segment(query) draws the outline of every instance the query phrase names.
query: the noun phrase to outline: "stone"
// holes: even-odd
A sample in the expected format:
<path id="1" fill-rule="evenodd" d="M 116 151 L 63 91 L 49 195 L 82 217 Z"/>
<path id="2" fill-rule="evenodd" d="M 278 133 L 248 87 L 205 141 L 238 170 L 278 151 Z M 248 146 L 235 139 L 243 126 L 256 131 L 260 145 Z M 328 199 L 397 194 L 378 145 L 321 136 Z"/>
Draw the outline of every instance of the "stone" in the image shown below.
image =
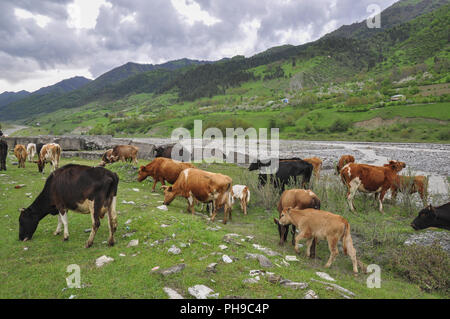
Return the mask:
<path id="1" fill-rule="evenodd" d="M 177 273 L 181 271 L 185 268 L 186 265 L 183 262 L 182 264 L 178 264 L 174 266 L 170 267 L 166 269 L 161 270 L 158 272 L 164 276 L 167 276 L 172 274 Z"/>
<path id="2" fill-rule="evenodd" d="M 256 254 L 248 253 L 244 256 L 246 257 L 244 258 L 257 259 L 262 267 L 272 267 L 273 265 L 271 261 L 265 256 L 260 254 Z"/>
<path id="3" fill-rule="evenodd" d="M 319 299 L 318 295 L 312 290 L 308 290 L 305 295 L 303 299 Z"/>
<path id="4" fill-rule="evenodd" d="M 266 247 L 261 246 L 257 244 L 253 244 L 253 247 L 265 253 L 270 256 L 275 256 L 280 255 L 280 254 Z"/>
<path id="5" fill-rule="evenodd" d="M 286 279 L 282 279 L 279 284 L 285 287 L 289 287 L 295 289 L 304 289 L 308 287 L 308 284 L 306 283 L 298 282 L 294 282 L 290 280 Z"/>
<path id="6" fill-rule="evenodd" d="M 105 255 L 102 256 L 96 259 L 96 265 L 97 267 L 101 267 L 106 264 L 111 262 L 115 260 L 111 257 L 109 257 Z"/>
<path id="7" fill-rule="evenodd" d="M 214 290 L 204 285 L 196 285 L 192 287 L 190 287 L 188 288 L 188 292 L 197 299 L 205 299 L 213 297 L 213 298 L 218 296 L 218 294 L 214 294 Z"/>
<path id="8" fill-rule="evenodd" d="M 157 206 L 157 208 L 164 211 L 168 211 L 168 209 L 166 205 L 159 205 L 161 206 Z"/>
<path id="9" fill-rule="evenodd" d="M 258 283 L 259 279 L 259 276 L 257 276 L 253 278 L 249 278 L 245 279 L 242 281 L 244 284 L 249 283 L 249 284 Z"/>
<path id="10" fill-rule="evenodd" d="M 211 272 L 216 273 L 217 271 L 216 266 L 219 264 L 215 263 L 211 263 L 207 266 L 206 270 L 207 272 Z"/>
<path id="11" fill-rule="evenodd" d="M 234 261 L 227 255 L 223 255 L 222 258 L 222 260 L 226 263 L 231 263 Z"/>
<path id="12" fill-rule="evenodd" d="M 287 255 L 289 256 L 285 256 L 286 261 L 299 261 L 297 257 L 298 256 Z"/>
<path id="13" fill-rule="evenodd" d="M 330 281 L 335 281 L 335 279 L 331 277 L 331 276 L 326 273 L 322 272 L 316 272 L 316 276 L 317 275 L 323 279 Z"/>
<path id="14" fill-rule="evenodd" d="M 163 289 L 166 294 L 168 295 L 169 299 L 183 299 L 185 298 L 181 295 L 175 290 L 168 287 L 164 287 Z"/>
<path id="15" fill-rule="evenodd" d="M 271 274 L 267 276 L 267 280 L 270 282 L 275 284 L 280 282 L 282 279 L 283 278 L 279 275 Z"/>
<path id="16" fill-rule="evenodd" d="M 226 245 L 219 245 L 219 248 L 222 250 L 224 250 L 228 248 Z"/>
<path id="17" fill-rule="evenodd" d="M 137 239 L 133 239 L 135 240 L 131 240 L 127 246 L 128 247 L 133 247 L 138 245 L 139 244 L 139 240 Z"/>
<path id="18" fill-rule="evenodd" d="M 168 249 L 168 252 L 176 255 L 181 253 L 181 249 L 177 247 L 174 245 L 172 245 L 171 248 Z"/>

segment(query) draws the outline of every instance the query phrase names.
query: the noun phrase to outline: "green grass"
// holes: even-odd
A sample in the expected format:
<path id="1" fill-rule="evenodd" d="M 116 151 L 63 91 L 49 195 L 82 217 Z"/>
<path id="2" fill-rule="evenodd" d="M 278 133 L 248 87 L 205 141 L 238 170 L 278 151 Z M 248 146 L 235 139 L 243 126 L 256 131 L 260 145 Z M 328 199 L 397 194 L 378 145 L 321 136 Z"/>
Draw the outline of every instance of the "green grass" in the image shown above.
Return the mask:
<path id="1" fill-rule="evenodd" d="M 322 208 L 345 216 L 352 226 L 352 233 L 359 257 L 366 263 L 376 262 L 382 266 L 382 289 L 370 289 L 366 287 L 367 274 L 352 275 L 351 260 L 341 252 L 330 270 L 323 267 L 329 255 L 326 242 L 320 242 L 317 249 L 317 259 L 311 261 L 305 257 L 303 247 L 298 262 L 291 262 L 289 266 L 281 266 L 281 257 L 295 254 L 291 245 L 278 246 L 278 233 L 272 219 L 278 214 L 275 207 L 264 208 L 264 199 L 261 192 L 252 188 L 256 180 L 256 176 L 237 166 L 228 164 L 198 164 L 201 168 L 230 175 L 235 183 L 247 183 L 252 189 L 252 199 L 247 216 L 242 215 L 237 204 L 233 210 L 233 220 L 226 225 L 218 222 L 210 223 L 200 216 L 186 213 L 186 200 L 177 198 L 166 213 L 157 209 L 163 199 L 160 189 L 155 195 L 150 192 L 151 181 L 147 180 L 142 183 L 136 181 L 136 170 L 129 164 L 117 163 L 107 167 L 120 175 L 117 206 L 119 227 L 115 235 L 116 245 L 109 248 L 105 242 L 108 236 L 107 221 L 103 220 L 92 247 L 88 249 L 83 247 L 89 235 L 83 231 L 91 226 L 90 216 L 69 212 L 70 241 L 62 242 L 62 236 L 53 236 L 57 221 L 56 217 L 49 215 L 41 221 L 32 240 L 27 242 L 18 242 L 18 210 L 31 204 L 41 190 L 49 173 L 48 166 L 44 175 L 38 173 L 36 164 L 26 163 L 26 169 L 20 169 L 10 163 L 16 160 L 9 154 L 6 174 L 0 177 L 0 228 L 2 233 L 0 237 L 0 298 L 68 298 L 71 294 L 81 298 L 168 298 L 161 288 L 170 286 L 189 299 L 188 287 L 198 284 L 205 284 L 220 294 L 219 297 L 236 296 L 255 298 L 302 298 L 306 290 L 296 290 L 269 283 L 263 276 L 257 284 L 243 284 L 242 280 L 249 277 L 249 270 L 261 268 L 257 261 L 245 259 L 245 253 L 261 253 L 252 246 L 253 242 L 279 252 L 281 256 L 268 257 L 275 265 L 267 270 L 294 281 L 308 282 L 310 288 L 317 292 L 320 298 L 343 298 L 335 291 L 327 290 L 324 285 L 310 281 L 317 271 L 324 271 L 337 279 L 336 283 L 354 292 L 357 298 L 449 298 L 448 294 L 438 291 L 429 293 L 420 289 L 417 284 L 406 281 L 388 268 L 385 259 L 394 248 L 401 247 L 401 239 L 414 232 L 408 225 L 417 208 L 401 204 L 385 203 L 386 214 L 382 217 L 376 210 L 376 205 L 366 197 L 359 195 L 355 201 L 359 214 L 350 213 L 343 198 L 343 189 L 335 176 L 327 177 L 312 187 L 322 200 Z M 81 269 L 81 289 L 66 289 L 66 267 L 71 264 L 78 264 Z M 150 271 L 158 265 L 161 269 L 185 262 L 186 267 L 182 272 L 166 277 Z M 237 233 L 243 236 L 254 236 L 253 241 L 243 241 L 239 245 L 223 242 L 223 236 L 228 233 Z M 224 264 L 218 254 L 220 243 L 229 246 L 223 253 L 238 258 L 232 264 Z M 114 262 L 97 269 L 94 260 L 103 255 L 114 257 Z M 169 254 L 167 250 L 174 244 L 180 247 L 180 243 L 191 244 L 178 255 Z M 72 163 L 95 165 L 98 161 L 74 159 L 62 159 L 61 165 Z M 214 274 L 205 272 L 206 266 L 213 262 L 218 262 L 218 272 Z M 127 248 L 130 239 L 139 239 L 139 246 Z M 151 246 L 156 240 L 171 238 L 167 242 Z M 137 205 L 123 204 L 123 200 L 134 201 Z M 134 231 L 133 236 L 126 238 L 122 235 Z M 26 184 L 24 188 L 14 189 L 17 184 Z M 215 226 L 222 227 L 216 231 L 206 229 Z M 277 200 L 273 192 L 268 194 Z M 219 212 L 218 220 L 224 215 Z M 130 218 L 131 224 L 124 225 Z M 161 224 L 170 225 L 164 229 Z M 139 165 L 146 163 L 141 160 Z"/>

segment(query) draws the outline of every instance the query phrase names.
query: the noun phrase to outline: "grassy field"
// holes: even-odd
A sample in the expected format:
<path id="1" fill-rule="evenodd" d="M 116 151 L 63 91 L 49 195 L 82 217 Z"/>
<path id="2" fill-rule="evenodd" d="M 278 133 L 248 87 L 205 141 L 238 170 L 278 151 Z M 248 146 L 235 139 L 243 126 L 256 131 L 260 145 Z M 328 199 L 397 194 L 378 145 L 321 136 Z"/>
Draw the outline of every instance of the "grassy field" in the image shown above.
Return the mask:
<path id="1" fill-rule="evenodd" d="M 372 198 L 358 194 L 355 203 L 359 213 L 350 213 L 344 200 L 344 189 L 334 175 L 325 175 L 311 187 L 322 200 L 322 208 L 345 216 L 351 224 L 353 238 L 358 256 L 366 264 L 377 263 L 381 268 L 381 288 L 366 288 L 367 274 L 353 275 L 350 259 L 341 253 L 329 270 L 324 265 L 329 255 L 327 243 L 322 241 L 317 248 L 317 259 L 306 259 L 303 247 L 297 261 L 284 265 L 282 261 L 286 255 L 296 255 L 290 243 L 282 247 L 278 246 L 278 233 L 272 219 L 278 214 L 275 208 L 277 197 L 271 188 L 256 189 L 256 175 L 231 164 L 198 164 L 201 168 L 230 175 L 235 183 L 246 183 L 252 189 L 252 197 L 247 217 L 241 213 L 237 204 L 233 210 L 233 220 L 226 225 L 217 221 L 211 224 L 205 216 L 187 214 L 185 199 L 176 199 L 165 212 L 157 209 L 163 199 L 162 192 L 150 193 L 151 181 L 147 180 L 142 183 L 136 181 L 137 171 L 129 164 L 115 163 L 108 167 L 120 175 L 117 206 L 119 226 L 115 236 L 116 246 L 109 248 L 106 243 L 108 235 L 107 220 L 103 220 L 92 247 L 88 249 L 84 248 L 88 235 L 84 230 L 91 227 L 90 216 L 69 212 L 70 241 L 62 242 L 62 236 L 53 235 L 58 220 L 50 214 L 41 221 L 32 240 L 27 242 L 18 242 L 18 210 L 31 204 L 41 190 L 49 173 L 48 166 L 44 175 L 38 173 L 36 164 L 26 162 L 26 168 L 22 169 L 10 164 L 16 160 L 9 154 L 6 172 L 0 172 L 0 281 L 0 298 L 67 298 L 73 294 L 78 298 L 168 298 L 162 287 L 170 287 L 189 299 L 188 287 L 198 284 L 205 284 L 219 294 L 219 298 L 234 296 L 249 298 L 302 298 L 308 289 L 298 290 L 271 283 L 263 277 L 257 284 L 243 284 L 252 269 L 262 269 L 257 260 L 245 259 L 246 253 L 263 253 L 252 245 L 258 244 L 278 252 L 279 256 L 267 256 L 275 266 L 265 269 L 292 281 L 305 282 L 322 298 L 344 298 L 335 290 L 328 290 L 326 285 L 311 281 L 311 278 L 320 279 L 314 272 L 324 271 L 336 279 L 335 283 L 355 293 L 355 298 L 449 298 L 449 256 L 435 247 L 422 250 L 414 246 L 410 249 L 424 255 L 420 271 L 427 272 L 427 278 L 408 276 L 392 259 L 412 252 L 402 245 L 405 237 L 414 232 L 409 225 L 418 210 L 409 197 L 397 203 L 386 202 L 384 216 L 380 215 Z M 66 289 L 67 266 L 71 264 L 78 264 L 81 269 L 81 288 Z M 184 262 L 187 267 L 181 272 L 165 277 L 150 270 L 158 265 L 162 269 Z M 115 261 L 97 269 L 94 260 L 103 255 L 113 257 Z M 99 161 L 63 158 L 61 164 L 74 163 L 94 165 Z M 223 242 L 223 236 L 234 232 L 241 236 L 233 243 Z M 167 251 L 173 244 L 180 248 L 182 243 L 186 245 L 177 256 Z M 217 273 L 205 272 L 207 265 L 217 261 Z M 231 256 L 235 260 L 229 264 L 223 263 L 221 253 Z M 139 246 L 126 247 L 131 239 L 139 239 Z M 429 254 L 441 259 L 427 261 Z M 418 270 L 411 264 L 408 274 Z M 17 184 L 26 184 L 24 188 L 14 189 Z M 223 251 L 219 247 L 222 243 L 229 247 Z M 136 204 L 126 204 L 122 201 L 132 201 Z M 433 286 L 437 279 L 441 285 Z M 244 236 L 254 236 L 251 241 Z"/>

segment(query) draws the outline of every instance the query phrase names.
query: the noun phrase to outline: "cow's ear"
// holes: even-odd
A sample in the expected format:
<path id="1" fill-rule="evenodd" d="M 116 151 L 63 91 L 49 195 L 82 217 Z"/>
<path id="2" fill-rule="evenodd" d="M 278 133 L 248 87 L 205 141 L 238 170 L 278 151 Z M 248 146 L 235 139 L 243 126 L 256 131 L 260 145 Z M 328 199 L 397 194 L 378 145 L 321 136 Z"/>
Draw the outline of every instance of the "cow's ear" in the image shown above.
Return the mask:
<path id="1" fill-rule="evenodd" d="M 291 213 L 291 207 L 289 207 L 288 209 L 287 207 L 286 213 L 289 214 Z"/>
<path id="2" fill-rule="evenodd" d="M 279 225 L 279 222 L 277 218 L 274 218 L 274 223 L 278 225 Z"/>
<path id="3" fill-rule="evenodd" d="M 25 212 L 25 208 L 21 208 L 20 210 L 19 208 L 19 211 L 21 214 Z"/>

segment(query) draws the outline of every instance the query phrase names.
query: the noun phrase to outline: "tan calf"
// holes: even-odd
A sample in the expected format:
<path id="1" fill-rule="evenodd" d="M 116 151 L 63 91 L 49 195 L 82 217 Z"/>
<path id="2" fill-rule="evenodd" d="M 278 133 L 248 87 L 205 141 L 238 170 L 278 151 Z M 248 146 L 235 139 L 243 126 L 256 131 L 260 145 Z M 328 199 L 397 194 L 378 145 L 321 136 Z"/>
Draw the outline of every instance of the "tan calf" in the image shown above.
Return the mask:
<path id="1" fill-rule="evenodd" d="M 323 163 L 321 159 L 317 157 L 313 157 L 311 158 L 304 158 L 303 160 L 313 165 L 313 170 L 315 177 L 315 178 L 317 181 L 320 177 L 320 171 L 322 167 L 322 163 Z"/>
<path id="2" fill-rule="evenodd" d="M 427 177 L 423 176 L 407 176 L 397 175 L 391 187 L 392 197 L 394 199 L 396 198 L 398 191 L 403 192 L 408 192 L 411 194 L 418 192 L 423 202 L 427 201 L 426 200 L 427 193 L 428 181 Z"/>
<path id="3" fill-rule="evenodd" d="M 223 223 L 227 224 L 228 215 L 231 221 L 232 191 L 232 179 L 226 175 L 209 172 L 194 168 L 189 168 L 182 171 L 176 181 L 172 186 L 161 186 L 164 190 L 164 204 L 169 205 L 178 195 L 186 198 L 188 202 L 188 212 L 194 213 L 194 208 L 195 200 L 204 203 L 208 203 L 212 202 L 212 214 L 211 221 L 214 221 L 218 208 L 224 205 L 224 218 Z"/>
<path id="4" fill-rule="evenodd" d="M 21 144 L 17 144 L 14 149 L 14 154 L 17 158 L 19 163 L 18 167 L 21 168 L 25 168 L 25 162 L 27 158 L 27 152 L 25 146 Z"/>
<path id="5" fill-rule="evenodd" d="M 324 267 L 329 268 L 339 253 L 338 248 L 338 242 L 341 241 L 342 243 L 344 254 L 349 255 L 352 261 L 354 274 L 358 272 L 358 263 L 350 232 L 350 226 L 347 220 L 341 216 L 320 210 L 310 209 L 299 210 L 288 208 L 283 210 L 279 222 L 283 225 L 287 225 L 292 224 L 298 228 L 300 232 L 295 238 L 295 251 L 299 253 L 298 243 L 302 239 L 307 239 L 307 244 L 306 253 L 309 258 L 310 250 L 314 239 L 319 240 L 327 240 L 330 252 L 330 256 Z"/>

